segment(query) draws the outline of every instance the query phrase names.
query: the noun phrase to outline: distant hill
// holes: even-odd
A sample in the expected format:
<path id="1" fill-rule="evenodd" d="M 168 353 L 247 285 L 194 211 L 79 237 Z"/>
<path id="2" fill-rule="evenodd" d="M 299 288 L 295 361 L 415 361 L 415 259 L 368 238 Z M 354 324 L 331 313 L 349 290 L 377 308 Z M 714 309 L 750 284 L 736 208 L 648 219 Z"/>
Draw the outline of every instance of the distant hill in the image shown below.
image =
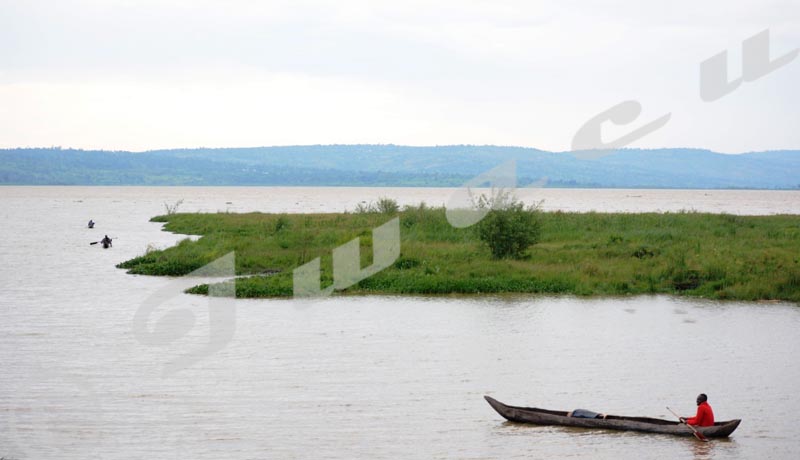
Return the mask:
<path id="1" fill-rule="evenodd" d="M 520 184 L 546 177 L 548 187 L 651 188 L 678 188 L 711 189 L 717 188 L 800 189 L 800 150 L 759 152 L 730 155 L 697 149 L 624 149 L 596 159 L 580 159 L 570 153 L 549 152 L 530 148 L 462 145 L 457 146 L 415 147 L 391 145 L 320 145 L 314 146 L 163 150 L 142 152 L 77 150 L 69 149 L 0 149 L 0 185 L 268 185 L 297 186 L 458 186 L 475 176 L 512 159 L 516 160 Z"/>

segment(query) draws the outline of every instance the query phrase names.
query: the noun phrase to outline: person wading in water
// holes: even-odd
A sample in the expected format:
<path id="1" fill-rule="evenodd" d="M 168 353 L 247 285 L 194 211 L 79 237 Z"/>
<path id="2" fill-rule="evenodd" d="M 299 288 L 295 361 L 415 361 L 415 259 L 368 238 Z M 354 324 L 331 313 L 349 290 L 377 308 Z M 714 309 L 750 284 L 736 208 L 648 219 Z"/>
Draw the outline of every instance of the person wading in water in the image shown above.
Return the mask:
<path id="1" fill-rule="evenodd" d="M 101 243 L 105 249 L 112 246 L 112 241 L 106 234 L 102 240 L 101 239 Z"/>

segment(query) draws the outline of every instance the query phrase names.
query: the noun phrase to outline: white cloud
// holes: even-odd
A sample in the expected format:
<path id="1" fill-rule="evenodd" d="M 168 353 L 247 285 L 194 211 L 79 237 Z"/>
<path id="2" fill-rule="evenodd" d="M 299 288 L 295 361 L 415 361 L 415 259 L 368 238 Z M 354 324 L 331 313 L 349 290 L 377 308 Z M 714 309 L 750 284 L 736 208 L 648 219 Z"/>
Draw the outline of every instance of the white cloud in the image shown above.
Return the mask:
<path id="1" fill-rule="evenodd" d="M 0 5 L 0 142 L 1 146 L 50 145 L 119 149 L 369 142 L 413 144 L 482 143 L 525 145 L 554 150 L 568 149 L 574 132 L 592 116 L 624 100 L 639 99 L 645 110 L 635 127 L 667 112 L 674 113 L 669 125 L 635 144 L 642 147 L 693 146 L 732 152 L 776 148 L 798 148 L 799 96 L 795 82 L 800 74 L 800 60 L 740 89 L 715 104 L 700 103 L 698 94 L 699 62 L 728 48 L 734 76 L 741 41 L 767 27 L 773 31 L 773 54 L 778 55 L 800 45 L 800 5 L 785 1 L 702 2 L 572 1 L 506 1 L 380 2 L 151 0 L 73 1 L 6 1 Z M 608 137 L 627 131 L 610 126 Z"/>
<path id="2" fill-rule="evenodd" d="M 429 121 L 425 117 L 435 115 L 418 113 L 420 105 L 386 88 L 362 82 L 338 78 L 316 78 L 299 75 L 247 73 L 247 79 L 236 75 L 200 75 L 154 81 L 93 81 L 62 83 L 19 83 L 0 86 L 0 102 L 15 109 L 0 111 L 1 147 L 45 145 L 76 146 L 86 148 L 123 148 L 136 150 L 204 146 L 213 147 L 311 143 L 324 139 L 330 143 L 380 142 L 398 132 L 410 137 L 428 138 Z"/>

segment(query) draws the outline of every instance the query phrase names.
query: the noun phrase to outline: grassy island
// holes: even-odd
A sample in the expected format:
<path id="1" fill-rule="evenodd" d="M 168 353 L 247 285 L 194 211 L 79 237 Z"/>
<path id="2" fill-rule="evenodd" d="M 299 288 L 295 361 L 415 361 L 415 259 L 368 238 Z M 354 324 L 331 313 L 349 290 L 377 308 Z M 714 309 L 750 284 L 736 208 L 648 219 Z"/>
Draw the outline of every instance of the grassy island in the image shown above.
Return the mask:
<path id="1" fill-rule="evenodd" d="M 332 284 L 332 249 L 359 236 L 363 268 L 372 263 L 372 229 L 399 215 L 402 251 L 392 266 L 340 292 L 364 294 L 539 293 L 586 295 L 617 295 L 655 293 L 679 294 L 719 299 L 755 300 L 776 299 L 800 302 L 800 216 L 738 216 L 700 213 L 628 214 L 538 212 L 542 240 L 516 259 L 495 259 L 474 228 L 456 229 L 447 222 L 444 209 L 419 206 L 392 213 L 369 212 L 325 214 L 177 214 L 154 217 L 153 221 L 166 223 L 166 231 L 203 236 L 197 242 L 186 239 L 170 249 L 151 251 L 117 266 L 135 274 L 183 276 L 234 250 L 237 275 L 246 275 L 236 280 L 237 297 L 283 297 L 292 295 L 292 269 L 321 256 L 322 286 Z M 188 292 L 206 294 L 209 286 L 199 285 Z"/>

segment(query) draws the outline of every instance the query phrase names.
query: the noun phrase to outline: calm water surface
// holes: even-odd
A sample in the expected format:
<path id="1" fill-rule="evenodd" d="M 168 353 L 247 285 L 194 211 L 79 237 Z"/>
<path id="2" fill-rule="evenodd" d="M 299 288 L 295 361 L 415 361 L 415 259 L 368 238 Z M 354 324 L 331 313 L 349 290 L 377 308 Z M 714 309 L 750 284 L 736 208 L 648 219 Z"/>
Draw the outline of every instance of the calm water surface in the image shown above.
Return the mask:
<path id="1" fill-rule="evenodd" d="M 800 309 L 789 303 L 725 303 L 665 297 L 584 299 L 531 296 L 485 297 L 335 297 L 300 309 L 289 300 L 236 300 L 234 337 L 219 351 L 166 376 L 165 364 L 208 347 L 210 301 L 203 297 L 179 295 L 162 304 L 149 318 L 149 325 L 165 338 L 158 343 L 144 341 L 134 332 L 133 319 L 150 295 L 181 280 L 127 275 L 113 265 L 144 252 L 148 246 L 165 247 L 184 237 L 160 231 L 148 218 L 164 212 L 163 204 L 185 199 L 181 211 L 335 212 L 388 195 L 404 203 L 443 204 L 449 192 L 444 189 L 206 188 L 94 188 L 0 187 L 0 288 L 0 458 L 114 459 L 407 458 L 794 459 L 800 452 L 799 401 L 795 394 L 800 378 Z M 708 393 L 718 419 L 744 418 L 732 439 L 702 444 L 690 438 L 517 425 L 505 422 L 481 398 L 486 393 L 506 403 L 567 410 L 579 407 L 610 413 L 670 417 L 665 405 L 689 414 L 698 392 Z M 602 190 L 541 190 L 546 209 L 626 211 L 696 210 L 745 214 L 800 213 L 800 193 L 791 192 Z M 106 234 L 117 238 L 109 251 L 88 244 Z M 173 314 L 186 308 L 195 316 L 192 324 Z M 90 217 L 99 223 L 94 231 L 84 228 Z"/>

